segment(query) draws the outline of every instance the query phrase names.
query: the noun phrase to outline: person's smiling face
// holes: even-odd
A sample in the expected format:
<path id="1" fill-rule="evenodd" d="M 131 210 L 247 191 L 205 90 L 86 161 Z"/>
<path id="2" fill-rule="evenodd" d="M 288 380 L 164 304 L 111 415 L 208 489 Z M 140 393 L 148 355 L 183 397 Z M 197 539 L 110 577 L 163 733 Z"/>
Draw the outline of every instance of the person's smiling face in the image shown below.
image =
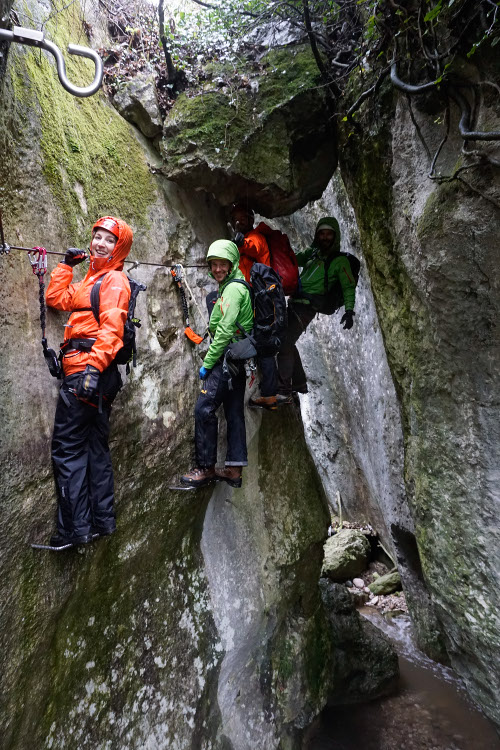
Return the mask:
<path id="1" fill-rule="evenodd" d="M 210 268 L 212 275 L 219 285 L 222 283 L 230 272 L 232 265 L 230 261 L 225 259 L 210 259 Z"/>
<path id="2" fill-rule="evenodd" d="M 93 256 L 104 258 L 108 257 L 112 254 L 117 242 L 117 237 L 106 229 L 101 228 L 97 228 L 93 235 L 90 249 Z"/>

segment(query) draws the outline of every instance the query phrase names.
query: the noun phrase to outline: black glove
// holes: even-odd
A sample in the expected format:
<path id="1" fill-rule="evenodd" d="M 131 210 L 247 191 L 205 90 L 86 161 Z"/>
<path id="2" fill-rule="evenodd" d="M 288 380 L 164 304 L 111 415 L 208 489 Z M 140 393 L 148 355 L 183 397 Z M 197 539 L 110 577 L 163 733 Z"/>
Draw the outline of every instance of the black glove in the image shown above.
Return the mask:
<path id="1" fill-rule="evenodd" d="M 340 321 L 340 325 L 344 324 L 343 328 L 348 329 L 352 328 L 353 324 L 353 317 L 355 314 L 353 310 L 346 310 Z"/>
<path id="2" fill-rule="evenodd" d="M 244 234 L 240 232 L 236 232 L 233 237 L 232 241 L 236 244 L 238 248 L 242 246 L 244 243 L 245 239 Z"/>
<path id="3" fill-rule="evenodd" d="M 87 258 L 87 254 L 83 251 L 77 248 L 68 248 L 64 257 L 64 263 L 69 266 L 73 267 L 85 260 Z"/>
<path id="4" fill-rule="evenodd" d="M 76 389 L 76 395 L 81 398 L 88 400 L 95 396 L 98 391 L 100 371 L 96 368 L 90 365 L 87 365 L 78 382 Z"/>

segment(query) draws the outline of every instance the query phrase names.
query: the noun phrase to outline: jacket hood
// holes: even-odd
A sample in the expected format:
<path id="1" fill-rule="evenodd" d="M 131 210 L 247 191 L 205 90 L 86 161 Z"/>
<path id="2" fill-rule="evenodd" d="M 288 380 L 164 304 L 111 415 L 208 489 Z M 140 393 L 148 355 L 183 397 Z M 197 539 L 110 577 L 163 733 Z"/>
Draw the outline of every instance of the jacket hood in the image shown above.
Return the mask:
<path id="1" fill-rule="evenodd" d="M 314 241 L 315 246 L 316 244 L 316 238 L 317 234 L 320 229 L 330 229 L 334 231 L 335 235 L 335 239 L 333 245 L 333 252 L 340 252 L 340 229 L 338 221 L 335 217 L 322 217 L 318 222 L 315 230 Z"/>
<path id="2" fill-rule="evenodd" d="M 130 251 L 133 240 L 133 232 L 129 225 L 120 219 L 114 217 L 106 216 L 98 220 L 97 225 L 104 220 L 109 220 L 117 224 L 117 242 L 111 255 L 106 258 L 98 258 L 91 255 L 89 271 L 87 275 L 94 275 L 102 271 L 106 272 L 112 270 L 122 271 L 124 262 Z"/>
<path id="3" fill-rule="evenodd" d="M 238 248 L 235 243 L 229 240 L 217 240 L 210 245 L 206 256 L 207 262 L 213 259 L 222 259 L 230 261 L 232 265 L 230 272 L 223 283 L 224 283 L 235 276 L 237 272 L 240 259 L 240 256 Z M 212 278 L 214 277 L 209 269 L 209 274 Z"/>

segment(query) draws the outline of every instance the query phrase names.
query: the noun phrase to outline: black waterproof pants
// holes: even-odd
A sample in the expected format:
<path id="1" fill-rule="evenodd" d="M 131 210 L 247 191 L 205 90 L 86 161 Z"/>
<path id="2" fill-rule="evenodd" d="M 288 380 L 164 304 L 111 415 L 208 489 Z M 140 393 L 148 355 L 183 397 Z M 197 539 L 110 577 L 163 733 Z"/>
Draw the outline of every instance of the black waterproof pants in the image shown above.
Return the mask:
<path id="1" fill-rule="evenodd" d="M 290 395 L 293 390 L 304 391 L 306 387 L 307 379 L 296 344 L 299 338 L 313 319 L 316 313 L 309 305 L 302 305 L 289 301 L 288 308 L 288 325 L 282 340 L 277 359 L 279 384 L 278 392 L 285 395 Z"/>
<path id="2" fill-rule="evenodd" d="M 214 466 L 217 460 L 218 421 L 216 413 L 219 407 L 223 405 L 227 426 L 227 447 L 225 464 L 229 466 L 247 466 L 246 432 L 244 414 L 244 398 L 246 383 L 246 377 L 244 367 L 240 365 L 238 374 L 232 376 L 232 390 L 229 386 L 229 377 L 223 373 L 222 363 L 217 363 L 203 382 L 202 390 L 195 406 L 195 441 L 196 463 L 198 467 L 203 468 Z"/>
<path id="3" fill-rule="evenodd" d="M 114 479 L 108 443 L 111 403 L 121 386 L 121 378 L 116 365 L 112 366 L 101 376 L 103 396 L 101 414 L 97 403 L 92 404 L 79 400 L 73 391 L 81 374 L 70 375 L 64 379 L 56 408 L 52 445 L 52 459 L 58 497 L 58 510 L 57 529 L 62 536 L 84 536 L 91 533 L 91 529 L 109 533 L 117 527 L 113 508 L 114 496 Z"/>
<path id="4" fill-rule="evenodd" d="M 259 383 L 261 396 L 265 397 L 274 396 L 276 395 L 278 388 L 278 382 L 276 360 L 276 355 L 271 356 L 261 357 L 257 357 L 257 363 L 260 373 L 261 378 Z"/>

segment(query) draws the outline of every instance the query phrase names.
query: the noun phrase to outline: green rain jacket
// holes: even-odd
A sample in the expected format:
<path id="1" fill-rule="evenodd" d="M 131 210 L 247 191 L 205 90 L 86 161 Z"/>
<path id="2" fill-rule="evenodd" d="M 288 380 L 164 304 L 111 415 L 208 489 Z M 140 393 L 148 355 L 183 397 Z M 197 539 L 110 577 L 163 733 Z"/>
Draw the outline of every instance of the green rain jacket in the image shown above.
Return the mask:
<path id="1" fill-rule="evenodd" d="M 232 341 L 242 337 L 236 334 L 237 330 L 236 321 L 238 321 L 248 333 L 253 327 L 253 310 L 250 292 L 244 284 L 238 283 L 227 283 L 234 279 L 245 279 L 238 267 L 240 258 L 238 248 L 231 240 L 218 240 L 210 245 L 207 255 L 207 261 L 216 258 L 230 260 L 232 267 L 227 277 L 219 286 L 219 294 L 210 318 L 209 326 L 213 339 L 204 359 L 203 366 L 207 369 L 212 369 L 217 362 L 222 356 L 226 347 Z"/>
<path id="2" fill-rule="evenodd" d="M 355 282 L 348 259 L 344 256 L 338 254 L 340 250 L 340 230 L 337 220 L 333 217 L 324 217 L 318 222 L 315 233 L 315 238 L 318 231 L 318 227 L 325 224 L 331 227 L 335 233 L 335 239 L 333 248 L 329 256 L 322 254 L 316 245 L 314 240 L 311 246 L 304 251 L 296 254 L 298 265 L 303 268 L 299 280 L 299 288 L 293 298 L 302 304 L 314 304 L 314 299 L 307 298 L 301 298 L 301 292 L 315 296 L 322 297 L 330 290 L 335 282 L 340 282 L 343 294 L 345 310 L 353 310 L 355 302 Z M 333 258 L 328 264 L 328 289 L 325 289 L 325 263 L 333 254 Z"/>

